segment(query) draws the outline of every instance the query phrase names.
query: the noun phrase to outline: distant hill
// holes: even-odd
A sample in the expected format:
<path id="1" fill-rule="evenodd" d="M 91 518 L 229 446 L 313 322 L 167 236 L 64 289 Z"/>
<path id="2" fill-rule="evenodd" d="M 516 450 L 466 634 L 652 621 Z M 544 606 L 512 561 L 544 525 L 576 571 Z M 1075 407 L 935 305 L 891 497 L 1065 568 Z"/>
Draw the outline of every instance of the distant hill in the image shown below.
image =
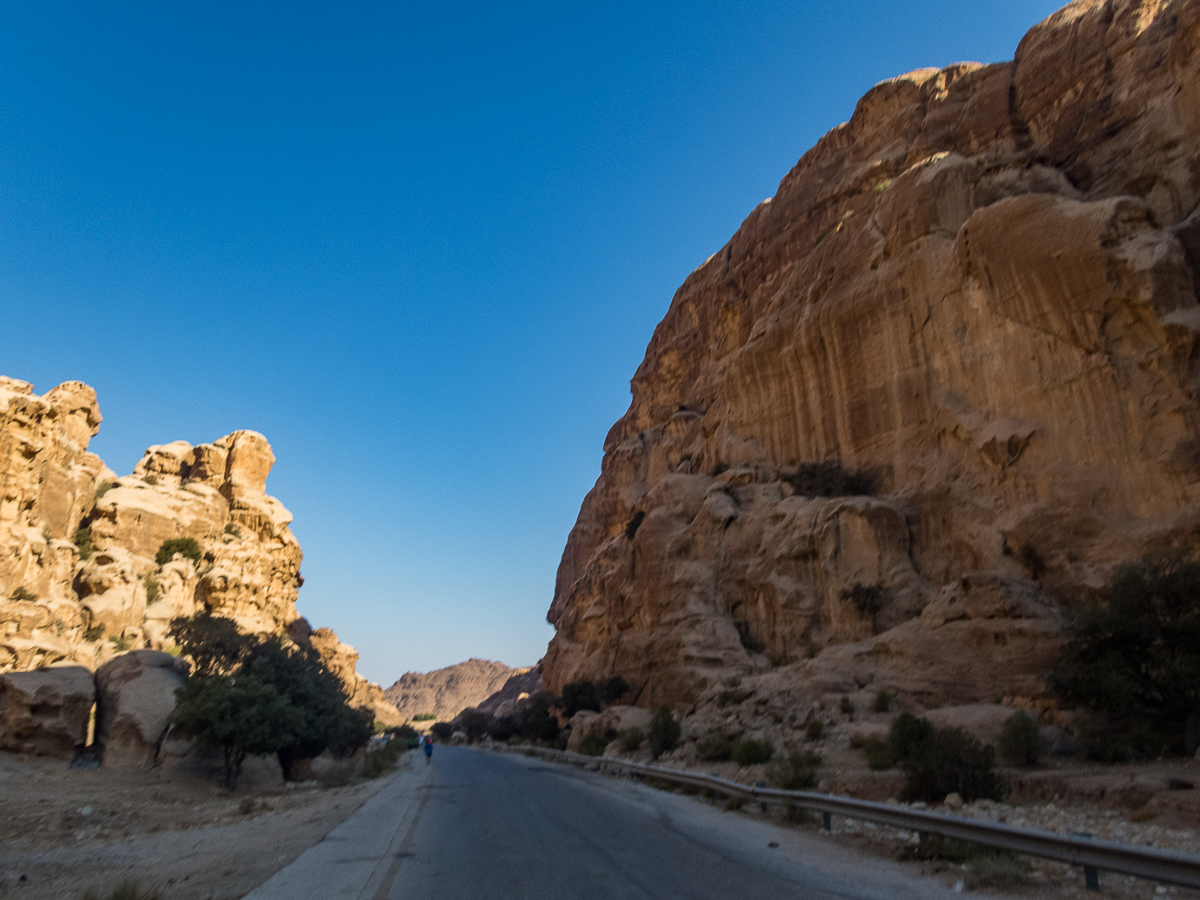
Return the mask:
<path id="1" fill-rule="evenodd" d="M 434 714 L 440 721 L 452 720 L 463 709 L 477 705 L 501 689 L 511 677 L 529 671 L 529 667 L 519 669 L 509 667 L 499 662 L 477 659 L 470 659 L 462 663 L 427 673 L 408 672 L 385 691 L 385 696 L 399 711 L 404 718 L 409 719 L 422 714 Z"/>

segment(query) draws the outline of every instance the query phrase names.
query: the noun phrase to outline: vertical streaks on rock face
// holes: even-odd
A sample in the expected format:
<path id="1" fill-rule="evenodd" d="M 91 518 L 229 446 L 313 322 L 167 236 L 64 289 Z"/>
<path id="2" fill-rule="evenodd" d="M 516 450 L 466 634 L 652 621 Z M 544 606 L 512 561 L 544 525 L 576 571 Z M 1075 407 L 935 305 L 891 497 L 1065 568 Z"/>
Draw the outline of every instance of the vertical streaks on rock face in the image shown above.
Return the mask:
<path id="1" fill-rule="evenodd" d="M 863 97 L 849 122 L 828 133 L 784 178 L 775 197 L 757 206 L 726 246 L 692 273 L 677 292 L 632 381 L 632 405 L 607 436 L 602 471 L 566 544 L 549 617 L 557 631 L 544 664 L 547 687 L 620 673 L 640 692 L 639 703 L 689 702 L 723 677 L 783 665 L 795 690 L 871 684 L 936 703 L 1038 695 L 1058 643 L 1057 598 L 1102 584 L 1116 565 L 1156 548 L 1193 549 L 1200 509 L 1196 284 L 1200 283 L 1200 0 L 1080 0 L 1030 30 L 1011 63 L 920 70 L 880 84 Z M 806 465 L 830 461 L 873 480 L 873 496 L 810 496 L 797 476 Z"/>

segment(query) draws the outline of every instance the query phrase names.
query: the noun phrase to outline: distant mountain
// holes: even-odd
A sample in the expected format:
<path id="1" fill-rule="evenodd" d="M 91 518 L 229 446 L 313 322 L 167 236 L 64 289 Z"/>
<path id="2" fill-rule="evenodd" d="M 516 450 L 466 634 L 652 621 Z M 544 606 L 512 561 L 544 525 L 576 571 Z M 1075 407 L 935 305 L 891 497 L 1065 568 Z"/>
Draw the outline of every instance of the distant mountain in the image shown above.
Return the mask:
<path id="1" fill-rule="evenodd" d="M 463 709 L 477 705 L 501 689 L 512 676 L 529 672 L 529 667 L 518 669 L 509 667 L 499 662 L 477 659 L 470 659 L 462 663 L 427 673 L 408 672 L 385 691 L 385 696 L 399 711 L 404 718 L 409 719 L 421 714 L 433 714 L 441 721 L 451 720 Z"/>

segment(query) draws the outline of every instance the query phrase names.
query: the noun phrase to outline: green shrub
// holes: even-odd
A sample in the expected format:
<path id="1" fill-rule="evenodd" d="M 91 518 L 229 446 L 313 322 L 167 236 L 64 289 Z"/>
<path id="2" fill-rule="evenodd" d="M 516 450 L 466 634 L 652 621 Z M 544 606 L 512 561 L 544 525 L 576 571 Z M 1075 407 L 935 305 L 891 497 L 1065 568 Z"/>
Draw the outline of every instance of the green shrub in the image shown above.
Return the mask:
<path id="1" fill-rule="evenodd" d="M 447 722 L 436 722 L 430 729 L 430 733 L 433 737 L 442 742 L 447 742 L 452 739 L 454 731 L 452 724 Z"/>
<path id="2" fill-rule="evenodd" d="M 767 740 L 758 740 L 747 738 L 738 738 L 733 744 L 731 756 L 734 761 L 743 766 L 765 763 L 770 760 L 774 752 L 773 744 Z"/>
<path id="3" fill-rule="evenodd" d="M 601 708 L 601 701 L 595 684 L 591 681 L 581 680 L 568 683 L 563 686 L 560 703 L 560 708 L 565 718 L 569 719 L 579 712 L 585 710 L 589 710 L 599 712 Z"/>
<path id="4" fill-rule="evenodd" d="M 645 733 L 640 728 L 629 728 L 620 732 L 619 737 L 621 744 L 621 751 L 628 753 L 635 752 L 640 749 L 641 745 L 646 739 Z"/>
<path id="5" fill-rule="evenodd" d="M 468 744 L 474 744 L 489 733 L 492 717 L 486 713 L 474 708 L 469 708 L 462 711 L 456 719 L 457 726 L 464 732 Z"/>
<path id="6" fill-rule="evenodd" d="M 1007 781 L 994 770 L 994 751 L 960 728 L 934 730 L 930 736 L 911 747 L 906 756 L 899 760 L 906 777 L 901 799 L 912 801 L 941 802 L 949 793 L 956 792 L 967 802 L 982 799 L 1003 800 L 1008 791 Z"/>
<path id="7" fill-rule="evenodd" d="M 162 591 L 160 583 L 150 575 L 144 577 L 144 584 L 146 592 L 146 602 L 147 606 L 153 605 L 159 601 L 162 597 Z"/>
<path id="8" fill-rule="evenodd" d="M 584 736 L 579 745 L 579 752 L 585 755 L 592 756 L 602 756 L 610 741 L 606 741 L 604 736 L 597 734 L 589 734 Z"/>
<path id="9" fill-rule="evenodd" d="M 81 560 L 88 560 L 93 554 L 95 549 L 92 532 L 90 527 L 83 527 L 76 530 L 72 537 L 72 541 L 78 549 Z"/>
<path id="10" fill-rule="evenodd" d="M 437 719 L 437 715 L 433 713 L 421 713 L 413 716 L 411 720 L 415 722 L 424 721 L 432 721 Z"/>
<path id="11" fill-rule="evenodd" d="M 1093 734 L 1084 738 L 1084 750 L 1092 755 L 1152 757 L 1171 752 L 1195 753 L 1200 739 L 1200 564 L 1194 561 L 1145 559 L 1135 565 L 1123 566 L 1111 579 L 1100 602 L 1078 610 L 1067 622 L 1065 648 L 1050 678 L 1051 687 L 1063 700 L 1089 710 Z"/>
<path id="12" fill-rule="evenodd" d="M 153 486 L 157 485 L 159 483 L 157 477 L 152 474 L 143 477 L 142 480 L 145 484 Z"/>
<path id="13" fill-rule="evenodd" d="M 658 708 L 651 721 L 648 737 L 653 757 L 657 759 L 662 753 L 672 750 L 677 745 L 682 733 L 681 725 L 674 718 L 669 707 L 663 705 Z"/>
<path id="14" fill-rule="evenodd" d="M 785 479 L 799 495 L 812 497 L 821 496 L 828 497 L 870 495 L 875 492 L 874 480 L 866 472 L 848 472 L 838 460 L 827 460 L 822 462 L 804 463 L 798 466 L 796 473 Z"/>
<path id="15" fill-rule="evenodd" d="M 28 602 L 34 602 L 38 599 L 38 595 L 30 591 L 23 586 L 19 586 L 12 592 L 11 599 L 15 601 Z"/>
<path id="16" fill-rule="evenodd" d="M 869 768 L 876 771 L 891 769 L 895 765 L 896 759 L 889 741 L 875 737 L 870 737 L 863 741 L 861 747 L 864 753 Z"/>
<path id="17" fill-rule="evenodd" d="M 84 629 L 83 636 L 86 641 L 94 643 L 102 640 L 106 632 L 106 626 L 102 624 L 97 624 Z"/>
<path id="18" fill-rule="evenodd" d="M 890 711 L 893 699 L 888 691 L 880 690 L 876 694 L 872 704 L 872 711 L 879 713 L 885 713 Z"/>
<path id="19" fill-rule="evenodd" d="M 239 539 L 242 535 L 241 529 L 233 523 L 228 523 L 224 528 L 224 534 L 233 536 Z"/>
<path id="20" fill-rule="evenodd" d="M 125 652 L 131 649 L 133 645 L 133 638 L 123 635 L 115 635 L 109 638 L 110 643 L 112 643 L 116 652 Z"/>
<path id="21" fill-rule="evenodd" d="M 890 727 L 888 741 L 895 762 L 906 759 L 915 747 L 929 739 L 933 733 L 933 725 L 928 720 L 917 717 L 910 713 L 902 713 L 894 719 Z"/>
<path id="22" fill-rule="evenodd" d="M 369 779 L 376 778 L 393 770 L 401 755 L 411 747 L 408 740 L 397 736 L 391 738 L 383 747 L 367 753 L 364 760 L 362 772 L 363 777 Z M 416 743 L 414 739 L 412 746 Z"/>
<path id="23" fill-rule="evenodd" d="M 734 742 L 733 738 L 724 733 L 718 732 L 708 735 L 696 742 L 696 749 L 698 758 L 703 761 L 725 761 L 730 759 L 732 755 Z"/>
<path id="24" fill-rule="evenodd" d="M 1013 766 L 1030 766 L 1036 764 L 1043 751 L 1042 741 L 1037 724 L 1025 711 L 1018 711 L 1006 719 L 1003 725 L 999 741 L 999 754 L 1004 761 Z"/>
<path id="25" fill-rule="evenodd" d="M 98 501 L 102 497 L 109 491 L 117 486 L 116 482 L 104 482 L 95 489 L 94 496 L 94 501 Z"/>
<path id="26" fill-rule="evenodd" d="M 791 790 L 805 790 L 816 786 L 816 772 L 822 761 L 822 757 L 817 753 L 810 751 L 791 752 L 786 758 L 771 761 L 766 770 L 767 779 L 782 789 Z"/>
<path id="27" fill-rule="evenodd" d="M 156 553 L 155 560 L 159 566 L 166 565 L 177 553 L 199 565 L 202 555 L 198 542 L 193 538 L 174 538 L 164 541 Z"/>
<path id="28" fill-rule="evenodd" d="M 746 798 L 739 795 L 730 795 L 724 800 L 723 809 L 726 811 L 736 811 L 741 809 L 746 803 Z"/>
<path id="29" fill-rule="evenodd" d="M 843 696 L 840 701 L 839 708 L 841 712 L 852 720 L 856 709 L 855 705 L 851 699 L 847 696 Z"/>
<path id="30" fill-rule="evenodd" d="M 817 718 L 813 718 L 807 724 L 805 730 L 805 736 L 808 741 L 819 741 L 824 737 L 825 729 L 823 721 Z"/>

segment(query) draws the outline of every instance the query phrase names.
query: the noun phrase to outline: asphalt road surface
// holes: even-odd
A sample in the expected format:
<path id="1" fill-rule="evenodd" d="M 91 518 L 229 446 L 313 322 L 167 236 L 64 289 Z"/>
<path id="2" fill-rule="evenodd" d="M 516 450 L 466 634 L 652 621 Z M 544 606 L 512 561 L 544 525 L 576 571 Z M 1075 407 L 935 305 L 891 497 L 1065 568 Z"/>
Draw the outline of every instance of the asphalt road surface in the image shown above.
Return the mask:
<path id="1" fill-rule="evenodd" d="M 883 860 L 860 857 L 822 837 L 727 812 L 699 800 L 526 757 L 438 746 L 431 765 L 411 754 L 408 768 L 318 844 L 247 896 L 246 900 L 465 900 L 484 898 L 523 900 L 606 900 L 676 898 L 691 900 L 765 898 L 905 900 L 948 896 L 951 892 L 936 881 L 918 878 Z"/>

